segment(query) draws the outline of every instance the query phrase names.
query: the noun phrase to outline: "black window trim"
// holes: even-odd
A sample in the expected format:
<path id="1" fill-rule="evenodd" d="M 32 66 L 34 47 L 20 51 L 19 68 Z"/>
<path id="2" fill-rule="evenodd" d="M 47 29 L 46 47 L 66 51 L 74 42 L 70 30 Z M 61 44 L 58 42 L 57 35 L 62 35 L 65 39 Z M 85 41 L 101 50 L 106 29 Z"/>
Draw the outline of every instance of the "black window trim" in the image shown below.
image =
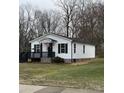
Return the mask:
<path id="1" fill-rule="evenodd" d="M 76 43 L 74 43 L 74 53 L 76 53 Z"/>
<path id="2" fill-rule="evenodd" d="M 34 44 L 34 51 L 35 53 L 39 53 L 40 51 L 40 45 L 38 44 Z"/>
<path id="3" fill-rule="evenodd" d="M 87 53 L 86 52 L 86 49 L 84 44 L 83 46 L 83 54 Z"/>
<path id="4" fill-rule="evenodd" d="M 59 43 L 58 46 L 58 52 L 59 54 L 62 53 L 60 54 L 68 53 L 68 43 Z"/>

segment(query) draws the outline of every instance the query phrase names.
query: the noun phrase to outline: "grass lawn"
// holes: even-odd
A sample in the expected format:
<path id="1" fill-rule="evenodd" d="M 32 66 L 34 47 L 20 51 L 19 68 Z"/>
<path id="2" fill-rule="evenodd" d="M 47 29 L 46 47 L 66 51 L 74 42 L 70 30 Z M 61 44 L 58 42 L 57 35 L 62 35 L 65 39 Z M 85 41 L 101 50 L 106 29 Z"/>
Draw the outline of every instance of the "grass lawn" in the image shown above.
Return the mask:
<path id="1" fill-rule="evenodd" d="M 20 84 L 25 84 L 42 85 L 58 86 L 69 87 L 81 88 L 97 90 L 103 91 L 104 89 L 104 60 L 102 59 L 93 59 L 95 60 L 91 60 L 91 62 L 87 64 L 74 65 L 70 64 L 49 64 L 31 63 L 20 63 L 20 70 L 19 74 L 20 80 Z"/>

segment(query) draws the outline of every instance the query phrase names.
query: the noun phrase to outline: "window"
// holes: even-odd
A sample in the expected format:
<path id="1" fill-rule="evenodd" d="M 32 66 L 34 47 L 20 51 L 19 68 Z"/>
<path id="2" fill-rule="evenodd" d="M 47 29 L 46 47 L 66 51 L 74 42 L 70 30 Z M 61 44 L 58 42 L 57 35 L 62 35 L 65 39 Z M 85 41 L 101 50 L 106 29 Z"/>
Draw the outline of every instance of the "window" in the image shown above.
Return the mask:
<path id="1" fill-rule="evenodd" d="M 58 44 L 58 53 L 67 53 L 68 51 L 68 44 L 64 43 L 60 44 Z"/>
<path id="2" fill-rule="evenodd" d="M 74 53 L 76 53 L 76 44 L 74 44 Z"/>
<path id="3" fill-rule="evenodd" d="M 40 46 L 41 45 L 38 44 L 34 45 L 34 52 L 40 52 Z"/>
<path id="4" fill-rule="evenodd" d="M 83 45 L 83 53 L 85 53 L 85 45 Z"/>

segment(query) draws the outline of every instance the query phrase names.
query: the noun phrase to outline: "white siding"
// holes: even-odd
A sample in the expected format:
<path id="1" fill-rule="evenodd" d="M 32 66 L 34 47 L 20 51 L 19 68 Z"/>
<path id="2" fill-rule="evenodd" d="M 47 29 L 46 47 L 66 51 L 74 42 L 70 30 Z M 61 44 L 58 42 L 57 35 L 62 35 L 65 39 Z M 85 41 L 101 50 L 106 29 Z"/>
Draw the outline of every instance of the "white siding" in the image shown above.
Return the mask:
<path id="1" fill-rule="evenodd" d="M 43 37 L 36 40 L 32 42 L 31 43 L 31 52 L 34 52 L 33 47 L 34 49 L 34 44 L 39 44 L 40 43 L 42 39 L 48 39 L 49 38 L 57 41 L 53 46 L 53 52 L 55 52 L 55 56 L 58 56 L 65 59 L 72 59 L 70 58 L 74 59 L 89 58 L 95 58 L 95 46 L 86 44 L 75 43 L 76 45 L 76 53 L 74 53 L 74 42 L 71 47 L 71 40 L 65 38 L 55 35 L 47 35 Z M 58 44 L 62 44 L 60 43 L 67 43 L 68 45 L 68 53 L 58 53 Z M 47 46 L 46 45 L 42 43 L 42 50 L 43 52 L 47 52 Z M 83 52 L 83 45 L 85 45 L 85 49 L 86 49 L 84 54 Z"/>
<path id="2" fill-rule="evenodd" d="M 58 56 L 65 59 L 71 59 L 71 41 L 65 38 L 61 38 L 57 36 L 53 35 L 48 35 L 38 40 L 31 43 L 31 52 L 34 52 L 33 47 L 34 49 L 34 44 L 39 44 L 42 39 L 46 39 L 49 38 L 53 39 L 57 41 L 53 46 L 53 52 L 55 52 L 55 56 Z M 58 53 L 58 44 L 61 43 L 59 44 L 63 43 L 67 43 L 68 45 L 68 53 Z M 47 52 L 47 46 L 44 44 L 42 44 L 42 50 L 43 52 Z"/>
<path id="3" fill-rule="evenodd" d="M 95 58 L 95 46 L 86 44 L 83 44 L 75 43 L 76 45 L 76 53 L 74 53 L 74 42 L 72 45 L 72 50 L 73 54 L 72 58 L 74 59 L 87 58 Z M 83 45 L 85 45 L 85 53 L 83 53 Z"/>
<path id="4" fill-rule="evenodd" d="M 61 38 L 57 36 L 51 35 L 49 35 L 45 37 L 47 37 L 53 39 L 57 41 L 54 45 L 53 48 L 53 52 L 55 52 L 55 56 L 58 56 L 65 59 L 71 59 L 71 41 L 67 40 L 68 39 Z M 58 53 L 58 44 L 61 43 L 59 44 L 63 43 L 67 43 L 68 45 L 68 53 L 67 54 L 65 53 Z"/>

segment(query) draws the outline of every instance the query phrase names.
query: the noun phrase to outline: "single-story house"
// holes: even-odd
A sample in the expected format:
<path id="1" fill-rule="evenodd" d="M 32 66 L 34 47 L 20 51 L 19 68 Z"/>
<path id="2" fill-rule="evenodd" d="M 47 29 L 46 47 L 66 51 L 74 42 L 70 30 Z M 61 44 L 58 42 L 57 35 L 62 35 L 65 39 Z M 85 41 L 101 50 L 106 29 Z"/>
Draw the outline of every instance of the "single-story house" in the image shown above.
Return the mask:
<path id="1" fill-rule="evenodd" d="M 53 34 L 47 34 L 39 37 L 35 39 L 30 41 L 31 45 L 31 59 L 37 58 L 41 60 L 41 62 L 44 60 L 46 60 L 55 57 L 60 57 L 64 59 L 66 63 L 67 62 L 70 62 L 82 59 L 88 59 L 95 58 L 95 46 L 78 40 L 79 39 L 74 39 L 70 38 L 60 35 L 55 34 L 51 33 Z"/>

